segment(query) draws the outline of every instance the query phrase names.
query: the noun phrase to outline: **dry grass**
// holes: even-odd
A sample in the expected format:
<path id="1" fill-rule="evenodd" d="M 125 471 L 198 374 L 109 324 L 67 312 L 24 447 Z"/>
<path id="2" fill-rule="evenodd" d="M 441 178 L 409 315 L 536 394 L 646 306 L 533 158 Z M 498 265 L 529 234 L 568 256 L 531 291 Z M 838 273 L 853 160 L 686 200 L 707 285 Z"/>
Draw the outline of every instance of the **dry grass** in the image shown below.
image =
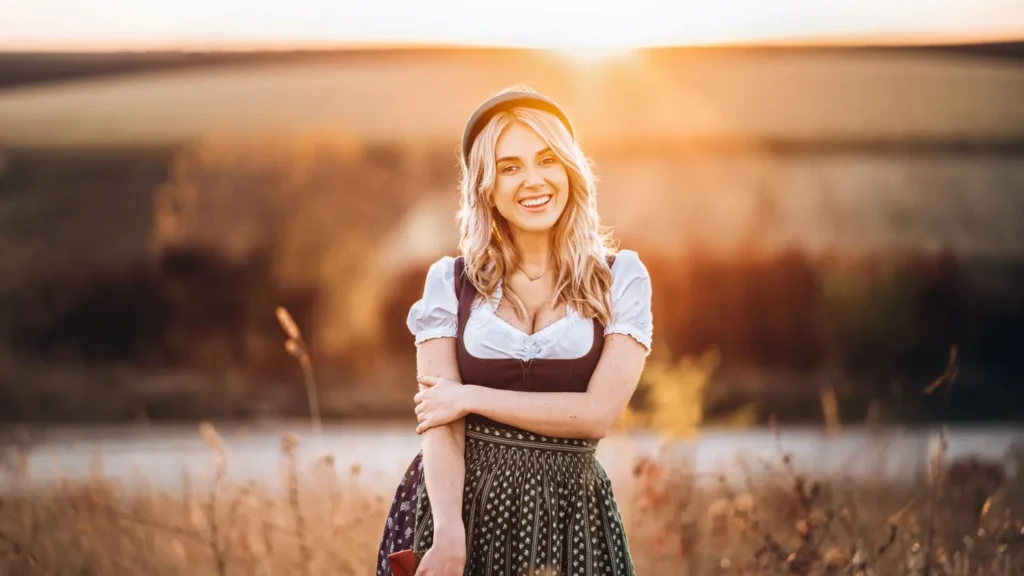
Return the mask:
<path id="1" fill-rule="evenodd" d="M 620 498 L 639 574 L 740 575 L 754 574 L 983 575 L 1006 576 L 1024 574 L 1024 528 L 1020 516 L 1024 490 L 998 475 L 994 480 L 985 467 L 955 467 L 936 459 L 930 486 L 871 484 L 840 479 L 816 479 L 800 474 L 780 445 L 777 463 L 767 469 L 747 469 L 739 486 L 720 478 L 697 477 L 673 450 L 636 462 L 633 486 L 620 486 Z M 199 429 L 211 450 L 215 464 L 213 477 L 201 478 L 183 472 L 181 493 L 153 487 L 142 476 L 127 484 L 104 478 L 99 467 L 92 477 L 9 491 L 0 498 L 0 574 L 220 574 L 300 574 L 304 576 L 374 574 L 377 544 L 390 502 L 377 489 L 361 485 L 359 468 L 339 473 L 331 456 L 321 458 L 308 469 L 299 469 L 296 438 L 284 436 L 281 448 L 282 492 L 274 492 L 254 484 L 239 485 L 229 481 L 229 460 L 212 425 Z M 11 453 L 7 472 L 16 481 L 27 467 L 27 452 Z M 928 533 L 932 533 L 932 554 L 926 554 Z M 1018 468 L 1024 463 L 1024 455 L 1016 455 Z"/>
<path id="2" fill-rule="evenodd" d="M 92 478 L 64 479 L 53 485 L 5 492 L 0 500 L 0 574 L 151 574 L 155 575 L 250 574 L 373 574 L 377 544 L 389 502 L 360 486 L 359 469 L 338 473 L 331 457 L 320 458 L 310 469 L 299 470 L 296 457 L 297 441 L 289 435 L 282 439 L 281 466 L 285 490 L 280 494 L 251 483 L 242 485 L 228 482 L 229 461 L 212 426 L 204 425 L 200 429 L 215 458 L 213 477 L 201 478 L 183 471 L 181 493 L 155 488 L 141 476 L 128 484 L 105 479 L 99 471 Z M 13 465 L 11 472 L 15 476 L 26 467 Z M 13 456 L 15 462 L 29 457 L 24 453 Z"/>
<path id="3" fill-rule="evenodd" d="M 775 463 L 756 469 L 741 462 L 743 481 L 734 483 L 721 476 L 707 483 L 689 473 L 684 462 L 666 457 L 638 461 L 629 528 L 641 574 L 680 573 L 695 575 L 811 574 L 901 575 L 1024 575 L 1024 525 L 1020 512 L 1024 499 L 1024 490 L 992 470 L 1005 470 L 999 463 L 945 462 L 945 445 L 935 452 L 927 485 L 832 478 L 814 478 L 801 473 L 780 444 Z M 1018 471 L 1024 463 L 1024 452 L 1014 454 Z"/>
<path id="4" fill-rule="evenodd" d="M 929 477 L 920 484 L 813 477 L 800 473 L 774 425 L 777 454 L 755 466 L 739 460 L 740 483 L 695 474 L 678 439 L 694 435 L 701 421 L 701 412 L 683 408 L 696 405 L 717 367 L 717 353 L 710 352 L 699 359 L 671 363 L 655 357 L 645 377 L 646 400 L 623 416 L 623 426 L 655 427 L 664 433 L 660 452 L 636 460 L 631 484 L 616 486 L 638 573 L 704 576 L 848 574 L 862 576 L 1007 576 L 1024 574 L 1024 487 L 1019 480 L 1024 467 L 1024 449 L 1014 449 L 1007 462 L 973 461 L 948 462 L 945 435 L 929 456 Z M 0 460 L 15 489 L 0 493 L 0 574 L 244 574 L 355 575 L 375 573 L 377 545 L 390 503 L 381 487 L 362 486 L 358 467 L 339 475 L 332 456 L 321 457 L 308 469 L 300 469 L 297 438 L 288 434 L 281 439 L 282 492 L 275 492 L 253 483 L 241 485 L 229 481 L 229 460 L 215 427 L 205 423 L 198 429 L 214 458 L 212 478 L 197 478 L 183 470 L 181 494 L 149 485 L 142 476 L 122 485 L 103 476 L 99 461 L 92 478 L 64 479 L 45 487 L 27 481 L 28 451 L 13 451 Z M 283 307 L 277 317 L 288 338 L 286 345 L 299 361 L 309 364 L 298 326 Z M 838 432 L 834 393 L 826 386 L 821 395 L 828 431 Z M 319 430 L 315 379 L 306 370 L 312 427 Z M 950 386 L 955 378 L 955 351 L 942 381 Z M 925 389 L 931 394 L 943 383 Z"/>

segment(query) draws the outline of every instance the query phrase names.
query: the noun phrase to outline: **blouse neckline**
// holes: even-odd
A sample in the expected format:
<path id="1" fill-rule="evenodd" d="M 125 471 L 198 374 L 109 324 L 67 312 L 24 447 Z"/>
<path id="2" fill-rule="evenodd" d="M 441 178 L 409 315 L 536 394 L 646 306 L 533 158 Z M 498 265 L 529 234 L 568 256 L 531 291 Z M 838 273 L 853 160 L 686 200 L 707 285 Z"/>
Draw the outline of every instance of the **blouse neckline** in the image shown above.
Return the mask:
<path id="1" fill-rule="evenodd" d="M 499 280 L 496 287 L 494 298 L 485 298 L 488 311 L 498 325 L 520 337 L 528 339 L 538 339 L 549 332 L 556 327 L 569 321 L 570 317 L 574 315 L 575 311 L 570 305 L 566 304 L 565 307 L 566 312 L 564 316 L 555 321 L 548 324 L 539 330 L 531 334 L 524 331 L 514 326 L 499 315 L 497 309 L 503 295 L 503 280 Z"/>

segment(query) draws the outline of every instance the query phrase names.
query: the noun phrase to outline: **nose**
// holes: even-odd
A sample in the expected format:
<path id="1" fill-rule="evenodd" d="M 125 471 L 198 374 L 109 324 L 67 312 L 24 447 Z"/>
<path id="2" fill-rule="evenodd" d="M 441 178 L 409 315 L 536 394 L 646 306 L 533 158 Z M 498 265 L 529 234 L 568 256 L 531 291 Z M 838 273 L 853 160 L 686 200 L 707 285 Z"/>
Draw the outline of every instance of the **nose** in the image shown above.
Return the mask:
<path id="1" fill-rule="evenodd" d="M 523 184 L 525 187 L 534 188 L 541 187 L 544 183 L 544 179 L 536 166 L 531 165 L 527 165 L 525 172 L 525 176 Z"/>

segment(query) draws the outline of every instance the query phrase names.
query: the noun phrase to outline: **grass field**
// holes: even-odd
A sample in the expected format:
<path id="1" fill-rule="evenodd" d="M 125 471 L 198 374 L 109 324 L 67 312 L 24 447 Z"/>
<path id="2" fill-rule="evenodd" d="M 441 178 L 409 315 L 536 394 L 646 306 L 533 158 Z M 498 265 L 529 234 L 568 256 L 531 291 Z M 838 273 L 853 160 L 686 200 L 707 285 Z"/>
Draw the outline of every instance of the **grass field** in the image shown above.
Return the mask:
<path id="1" fill-rule="evenodd" d="M 740 482 L 694 474 L 678 451 L 668 449 L 635 462 L 631 481 L 616 485 L 638 574 L 739 575 L 743 574 L 1020 575 L 1024 569 L 1024 489 L 997 464 L 946 461 L 942 446 L 931 455 L 930 476 L 924 484 L 854 481 L 840 477 L 816 478 L 801 473 L 781 443 L 771 467 L 756 471 L 739 462 Z M 280 466 L 284 490 L 271 490 L 252 483 L 231 482 L 229 459 L 215 428 L 206 424 L 199 427 L 217 471 L 209 479 L 182 472 L 180 492 L 149 485 L 143 471 L 129 483 L 104 477 L 99 461 L 91 478 L 65 479 L 42 489 L 27 482 L 0 497 L 0 574 L 258 574 L 374 574 L 376 548 L 390 501 L 385 489 L 364 479 L 359 464 L 340 471 L 333 458 L 325 455 L 310 466 L 301 466 L 296 436 L 281 437 Z M 29 453 L 10 452 L 5 467 L 15 479 L 27 469 Z M 1024 455 L 1016 453 L 1016 468 L 1022 469 Z"/>

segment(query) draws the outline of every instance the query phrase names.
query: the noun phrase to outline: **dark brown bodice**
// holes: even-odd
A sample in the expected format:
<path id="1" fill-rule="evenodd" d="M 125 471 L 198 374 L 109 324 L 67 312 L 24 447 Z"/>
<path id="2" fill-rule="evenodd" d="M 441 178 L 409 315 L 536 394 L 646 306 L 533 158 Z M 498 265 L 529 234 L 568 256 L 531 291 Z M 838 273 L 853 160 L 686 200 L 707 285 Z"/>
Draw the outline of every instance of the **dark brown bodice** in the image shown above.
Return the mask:
<path id="1" fill-rule="evenodd" d="M 457 359 L 463 383 L 505 390 L 536 392 L 585 392 L 601 355 L 603 347 L 603 326 L 598 319 L 593 320 L 594 332 L 593 345 L 583 357 L 572 359 L 543 359 L 521 360 L 512 358 L 502 359 L 481 359 L 470 354 L 465 347 L 463 337 L 466 324 L 474 301 L 479 293 L 464 274 L 464 260 L 460 255 L 455 262 L 455 287 L 458 299 Z"/>

